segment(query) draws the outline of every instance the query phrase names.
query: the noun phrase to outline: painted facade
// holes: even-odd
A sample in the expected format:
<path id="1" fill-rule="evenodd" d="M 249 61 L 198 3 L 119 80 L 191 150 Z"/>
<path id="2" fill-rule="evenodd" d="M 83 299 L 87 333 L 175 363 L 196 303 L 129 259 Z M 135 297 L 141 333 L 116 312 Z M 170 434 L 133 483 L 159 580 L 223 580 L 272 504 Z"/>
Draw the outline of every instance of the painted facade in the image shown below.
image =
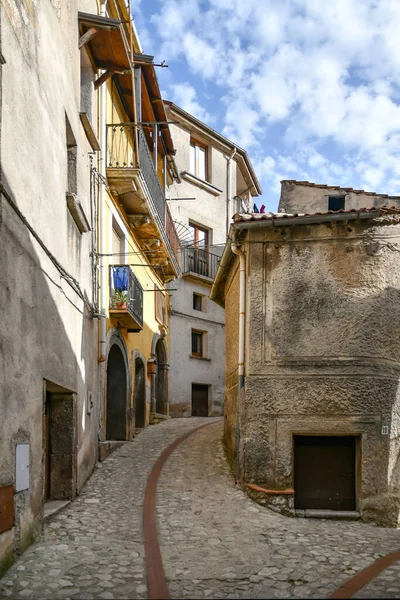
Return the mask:
<path id="1" fill-rule="evenodd" d="M 257 196 L 260 189 L 246 152 L 172 103 L 166 102 L 172 138 L 176 149 L 176 163 L 178 179 L 173 180 L 168 187 L 169 208 L 180 239 L 181 248 L 180 252 L 183 277 L 171 283 L 170 341 L 171 345 L 170 400 L 170 413 L 172 417 L 213 416 L 223 414 L 224 385 L 225 314 L 223 310 L 209 300 L 209 292 L 226 239 L 232 214 L 240 208 L 247 211 L 251 207 L 253 196 Z"/>
<path id="2" fill-rule="evenodd" d="M 281 213 L 262 215 L 236 215 L 211 295 L 214 300 L 225 307 L 227 320 L 226 353 L 225 441 L 232 467 L 242 484 L 255 499 L 275 510 L 294 516 L 344 516 L 364 519 L 388 526 L 399 525 L 400 505 L 399 405 L 400 348 L 396 333 L 400 319 L 399 305 L 400 271 L 398 258 L 400 229 L 400 203 L 398 198 L 386 196 L 386 205 L 394 208 L 384 209 L 377 195 L 379 208 L 352 206 L 349 211 L 312 213 L 305 204 L 305 184 L 291 182 L 292 194 L 289 199 L 284 181 L 285 204 L 296 216 Z M 240 283 L 239 278 L 239 258 L 233 251 L 244 252 L 245 292 L 244 378 L 241 382 L 238 377 Z M 296 205 L 298 193 L 303 204 Z M 317 186 L 309 185 L 310 194 Z"/>
<path id="3" fill-rule="evenodd" d="M 19 3 L 3 0 L 0 4 L 0 115 L 1 183 L 0 326 L 0 412 L 2 416 L 0 431 L 0 572 L 39 535 L 48 501 L 74 499 L 91 473 L 96 462 L 120 441 L 131 439 L 136 429 L 168 416 L 169 331 L 167 282 L 181 274 L 174 248 L 177 238 L 165 201 L 165 189 L 175 175 L 174 150 L 151 56 L 144 55 L 124 1 L 75 0 L 70 2 Z"/>

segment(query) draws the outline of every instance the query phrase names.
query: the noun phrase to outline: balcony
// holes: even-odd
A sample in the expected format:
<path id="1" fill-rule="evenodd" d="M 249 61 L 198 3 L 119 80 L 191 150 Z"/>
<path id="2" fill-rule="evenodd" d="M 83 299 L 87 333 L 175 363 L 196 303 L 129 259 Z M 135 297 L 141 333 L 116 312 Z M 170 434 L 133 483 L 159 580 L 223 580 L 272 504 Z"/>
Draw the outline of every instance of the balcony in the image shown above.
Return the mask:
<path id="1" fill-rule="evenodd" d="M 107 177 L 112 191 L 118 195 L 127 213 L 133 215 L 138 214 L 142 216 L 146 215 L 165 226 L 165 209 L 166 205 L 165 196 L 160 183 L 144 132 L 140 127 L 136 127 L 131 123 L 121 123 L 107 126 L 107 148 L 106 169 Z M 134 152 L 137 144 L 138 152 Z"/>
<path id="2" fill-rule="evenodd" d="M 137 332 L 143 329 L 143 290 L 139 282 L 129 266 L 125 265 L 111 265 L 109 268 L 109 284 L 110 294 L 109 317 L 119 322 L 121 326 L 125 328 L 130 332 Z"/>
<path id="3" fill-rule="evenodd" d="M 128 223 L 134 229 L 136 238 L 143 248 L 147 251 L 149 260 L 155 265 L 162 265 L 160 274 L 165 281 L 169 280 L 175 277 L 180 271 L 177 255 L 172 251 L 177 247 L 173 222 L 167 212 L 167 205 L 145 134 L 141 127 L 137 127 L 131 123 L 120 123 L 107 126 L 107 144 L 106 171 L 107 181 L 113 195 L 117 197 L 120 205 L 125 212 Z"/>
<path id="4" fill-rule="evenodd" d="M 199 277 L 211 282 L 214 279 L 218 266 L 221 257 L 217 255 L 200 248 L 191 247 L 187 247 L 182 250 L 182 255 L 183 259 L 182 270 L 183 275 L 190 276 Z"/>

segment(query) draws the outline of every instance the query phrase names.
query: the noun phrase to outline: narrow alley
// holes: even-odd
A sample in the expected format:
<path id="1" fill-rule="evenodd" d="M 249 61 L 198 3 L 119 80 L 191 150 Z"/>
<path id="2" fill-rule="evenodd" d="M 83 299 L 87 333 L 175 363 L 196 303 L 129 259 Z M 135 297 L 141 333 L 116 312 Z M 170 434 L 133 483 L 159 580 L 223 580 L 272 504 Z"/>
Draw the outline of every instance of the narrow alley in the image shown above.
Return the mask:
<path id="1" fill-rule="evenodd" d="M 210 424 L 195 432 L 172 452 L 158 482 L 156 503 L 158 535 L 169 594 L 173 598 L 326 598 L 357 573 L 381 557 L 400 548 L 400 532 L 363 523 L 287 518 L 257 505 L 235 486 L 229 470 L 222 444 L 222 419 L 191 418 L 165 421 L 162 425 L 144 430 L 100 464 L 78 498 L 48 521 L 40 541 L 29 548 L 14 564 L 0 582 L 0 598 L 84 599 L 148 598 L 148 591 L 142 528 L 142 511 L 147 478 L 160 454 L 174 441 L 200 425 Z M 400 596 L 399 570 L 395 563 L 354 595 L 360 598 L 367 597 L 394 598 Z"/>

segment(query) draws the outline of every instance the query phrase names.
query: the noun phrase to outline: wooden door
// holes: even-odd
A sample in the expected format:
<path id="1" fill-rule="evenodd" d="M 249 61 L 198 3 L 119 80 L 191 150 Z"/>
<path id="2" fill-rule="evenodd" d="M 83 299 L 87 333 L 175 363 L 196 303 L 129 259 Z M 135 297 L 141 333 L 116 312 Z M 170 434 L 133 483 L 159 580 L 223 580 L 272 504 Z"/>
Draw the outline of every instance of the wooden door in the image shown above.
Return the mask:
<path id="1" fill-rule="evenodd" d="M 356 506 L 355 491 L 355 436 L 294 436 L 294 475 L 295 509 L 325 509 L 347 511 L 354 511 Z"/>
<path id="2" fill-rule="evenodd" d="M 208 385 L 192 384 L 192 416 L 207 417 L 208 415 Z"/>

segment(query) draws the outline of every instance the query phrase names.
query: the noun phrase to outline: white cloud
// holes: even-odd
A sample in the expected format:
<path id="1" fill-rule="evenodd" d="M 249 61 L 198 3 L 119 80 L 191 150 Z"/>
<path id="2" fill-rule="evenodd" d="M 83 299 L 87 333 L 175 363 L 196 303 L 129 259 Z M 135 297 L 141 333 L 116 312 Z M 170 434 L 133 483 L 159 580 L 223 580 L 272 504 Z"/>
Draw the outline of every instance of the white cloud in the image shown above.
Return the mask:
<path id="1" fill-rule="evenodd" d="M 260 177 L 275 190 L 277 177 L 309 178 L 322 183 L 337 183 L 386 191 L 398 190 L 400 175 L 400 55 L 398 48 L 398 25 L 400 21 L 400 2 L 396 0 L 288 0 L 222 0 L 188 1 L 164 0 L 159 13 L 152 18 L 160 43 L 160 54 L 167 59 L 181 61 L 197 80 L 195 84 L 179 84 L 174 86 L 175 101 L 203 120 L 211 122 L 212 102 L 200 105 L 194 89 L 202 86 L 214 95 L 213 102 L 224 108 L 223 133 L 254 153 Z"/>
<path id="2" fill-rule="evenodd" d="M 187 83 L 181 83 L 183 84 L 170 85 L 169 88 L 172 94 L 171 99 L 172 101 L 184 110 L 197 118 L 207 124 L 211 124 L 214 121 L 214 117 L 203 108 L 197 100 L 197 93 L 194 87 Z"/>

